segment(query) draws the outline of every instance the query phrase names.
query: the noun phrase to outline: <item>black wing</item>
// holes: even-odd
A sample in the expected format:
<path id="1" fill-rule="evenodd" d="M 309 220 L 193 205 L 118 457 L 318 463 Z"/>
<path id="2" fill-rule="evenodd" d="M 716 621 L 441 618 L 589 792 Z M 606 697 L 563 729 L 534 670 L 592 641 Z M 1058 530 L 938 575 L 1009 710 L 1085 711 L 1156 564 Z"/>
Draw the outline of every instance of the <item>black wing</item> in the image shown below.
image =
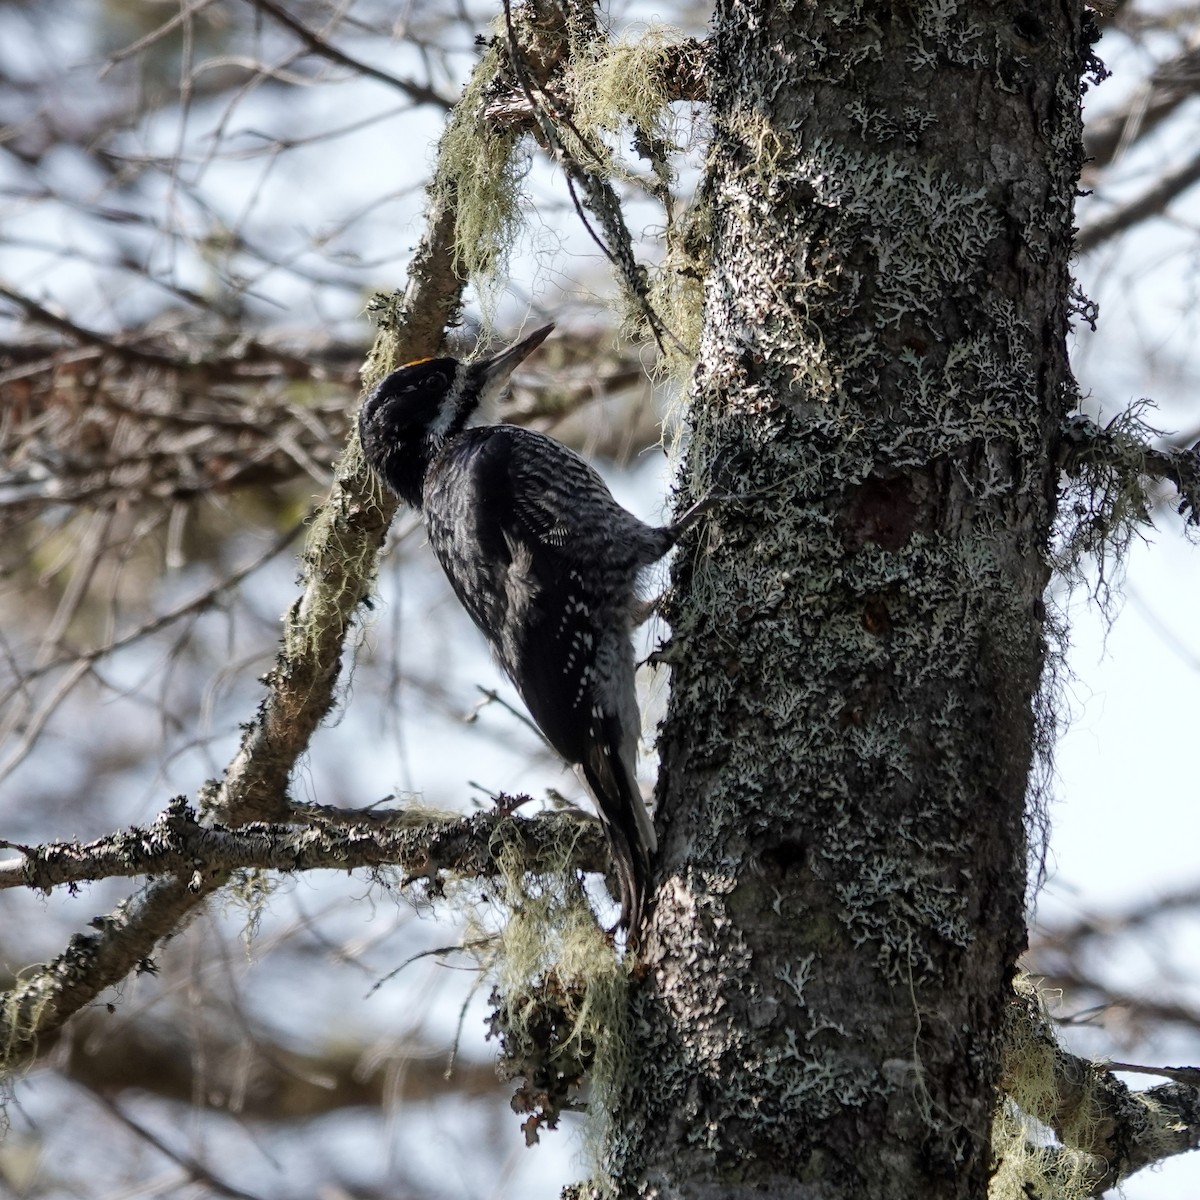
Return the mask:
<path id="1" fill-rule="evenodd" d="M 431 545 L 460 601 L 490 641 L 501 664 L 513 680 L 543 733 L 568 763 L 582 762 L 587 748 L 581 732 L 596 701 L 598 654 L 613 654 L 614 647 L 602 644 L 606 632 L 627 627 L 626 609 L 634 600 L 638 563 L 621 533 L 626 524 L 647 529 L 614 501 L 598 473 L 566 447 L 542 435 L 505 425 L 468 430 L 444 449 L 430 468 L 423 501 Z"/>

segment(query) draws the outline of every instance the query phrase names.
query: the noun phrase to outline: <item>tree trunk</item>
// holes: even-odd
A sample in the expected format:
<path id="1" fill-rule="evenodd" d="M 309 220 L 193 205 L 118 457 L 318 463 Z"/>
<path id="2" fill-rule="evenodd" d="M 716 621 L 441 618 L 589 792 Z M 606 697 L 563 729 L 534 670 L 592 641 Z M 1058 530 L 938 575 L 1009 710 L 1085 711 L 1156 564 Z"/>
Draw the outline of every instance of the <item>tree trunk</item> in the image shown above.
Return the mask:
<path id="1" fill-rule="evenodd" d="M 671 708 L 662 735 L 660 887 L 633 1002 L 633 1068 L 606 1162 L 620 1194 L 669 1197 L 983 1197 L 987 1190 L 1002 1018 L 1015 958 L 1024 945 L 1025 797 L 1043 728 L 1038 701 L 1045 649 L 1043 596 L 1056 494 L 1055 437 L 1074 394 L 1065 351 L 1074 188 L 1080 163 L 1079 77 L 1088 52 L 1082 4 L 862 2 L 851 6 L 722 0 L 716 11 L 708 90 L 714 134 L 705 189 L 713 233 L 701 356 L 690 399 L 692 473 L 717 463 L 714 486 L 739 492 L 678 555 Z"/>

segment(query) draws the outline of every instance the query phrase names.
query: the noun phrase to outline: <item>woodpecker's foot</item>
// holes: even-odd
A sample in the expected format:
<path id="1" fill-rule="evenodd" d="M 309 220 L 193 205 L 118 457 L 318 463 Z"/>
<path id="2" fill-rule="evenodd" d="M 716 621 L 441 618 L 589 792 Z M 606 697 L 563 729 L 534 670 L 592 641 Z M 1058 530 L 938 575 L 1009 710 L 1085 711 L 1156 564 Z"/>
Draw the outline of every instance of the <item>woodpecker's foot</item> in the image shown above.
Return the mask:
<path id="1" fill-rule="evenodd" d="M 678 540 L 694 523 L 729 497 L 724 493 L 714 493 L 695 503 L 677 520 L 670 525 L 669 529 L 674 541 Z"/>

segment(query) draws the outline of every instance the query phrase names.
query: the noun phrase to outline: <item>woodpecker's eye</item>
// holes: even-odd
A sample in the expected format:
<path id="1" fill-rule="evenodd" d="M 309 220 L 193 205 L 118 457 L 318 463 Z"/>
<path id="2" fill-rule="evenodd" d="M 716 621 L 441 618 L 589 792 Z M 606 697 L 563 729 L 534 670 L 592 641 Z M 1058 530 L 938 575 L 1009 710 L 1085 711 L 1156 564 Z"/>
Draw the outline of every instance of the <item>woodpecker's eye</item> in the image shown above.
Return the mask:
<path id="1" fill-rule="evenodd" d="M 406 426 L 421 426 L 429 422 L 452 386 L 454 362 L 448 359 L 425 359 L 399 368 L 384 379 L 364 404 L 361 419 L 365 426 L 381 420 L 395 432 Z"/>

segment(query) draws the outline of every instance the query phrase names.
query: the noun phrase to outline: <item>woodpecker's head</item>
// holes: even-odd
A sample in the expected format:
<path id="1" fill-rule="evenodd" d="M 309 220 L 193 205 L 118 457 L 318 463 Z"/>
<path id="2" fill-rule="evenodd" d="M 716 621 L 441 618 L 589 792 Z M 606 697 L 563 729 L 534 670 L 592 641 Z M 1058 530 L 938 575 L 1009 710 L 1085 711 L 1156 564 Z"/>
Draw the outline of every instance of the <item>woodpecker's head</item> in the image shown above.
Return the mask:
<path id="1" fill-rule="evenodd" d="M 555 326 L 546 325 L 495 357 L 466 364 L 452 358 L 431 358 L 409 363 L 387 376 L 365 401 L 359 415 L 359 432 L 366 459 L 396 494 L 412 506 L 420 507 L 424 477 L 433 458 L 447 441 L 459 433 L 480 407 L 496 400 L 504 391 L 515 368 L 546 339 Z"/>

